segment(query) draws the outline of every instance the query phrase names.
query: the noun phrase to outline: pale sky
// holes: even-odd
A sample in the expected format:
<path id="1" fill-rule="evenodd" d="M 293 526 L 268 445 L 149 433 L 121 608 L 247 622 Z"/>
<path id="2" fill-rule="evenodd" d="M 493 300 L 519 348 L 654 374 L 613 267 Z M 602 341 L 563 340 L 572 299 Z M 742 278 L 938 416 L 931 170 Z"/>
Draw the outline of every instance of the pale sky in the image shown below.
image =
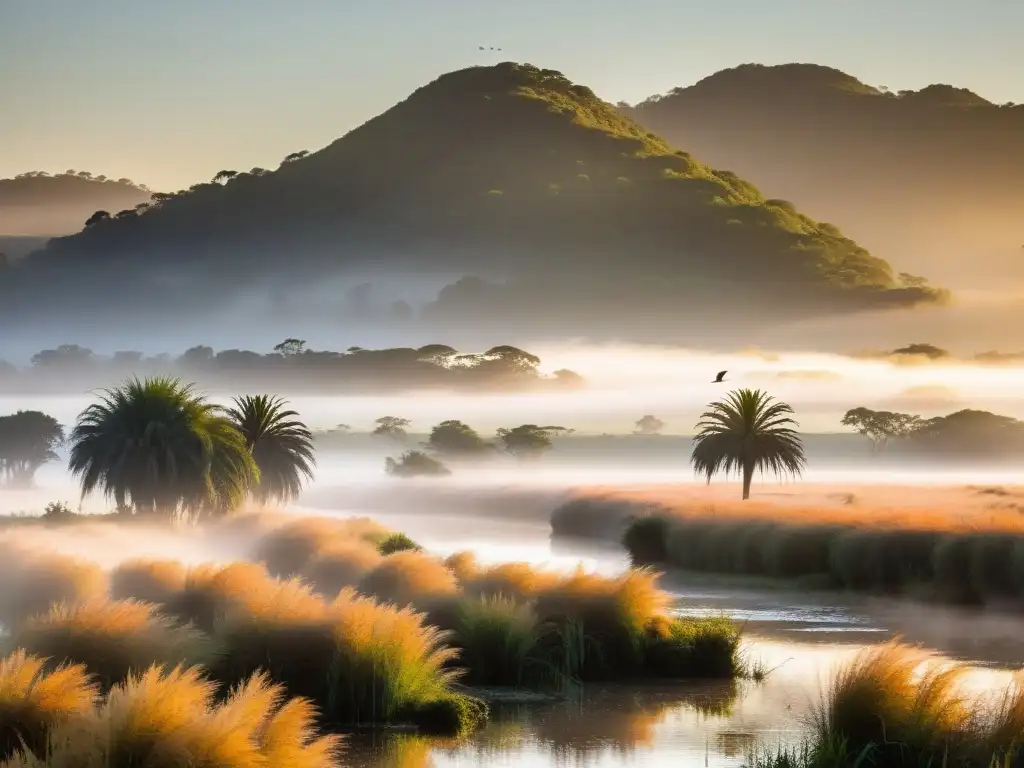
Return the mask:
<path id="1" fill-rule="evenodd" d="M 811 62 L 837 67 L 872 85 L 917 89 L 937 81 L 966 87 L 991 100 L 1024 102 L 1024 2 L 1013 0 L 523 0 L 508 2 L 465 0 L 151 0 L 0 0 L 0 178 L 31 170 L 59 172 L 71 167 L 113 177 L 127 176 L 159 190 L 174 190 L 210 177 L 220 169 L 275 168 L 287 152 L 317 149 L 382 111 L 442 73 L 467 66 L 513 60 L 558 69 L 610 101 L 636 101 L 741 63 Z M 480 45 L 502 47 L 503 53 L 478 52 Z"/>

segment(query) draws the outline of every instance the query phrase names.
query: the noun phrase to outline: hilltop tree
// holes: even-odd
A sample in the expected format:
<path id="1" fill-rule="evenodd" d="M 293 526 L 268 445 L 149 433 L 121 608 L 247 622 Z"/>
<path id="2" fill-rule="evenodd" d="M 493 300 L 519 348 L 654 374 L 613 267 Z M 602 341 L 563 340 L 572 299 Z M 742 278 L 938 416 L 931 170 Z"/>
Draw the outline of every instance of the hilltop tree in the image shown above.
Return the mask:
<path id="1" fill-rule="evenodd" d="M 391 457 L 385 458 L 385 470 L 388 475 L 404 478 L 422 476 L 444 476 L 452 474 L 440 461 L 421 451 L 411 450 L 401 455 L 397 460 Z"/>
<path id="2" fill-rule="evenodd" d="M 552 448 L 552 437 L 573 432 L 565 427 L 555 426 L 539 426 L 531 424 L 526 424 L 513 428 L 502 428 L 497 431 L 498 439 L 503 449 L 508 453 L 520 459 L 530 459 L 537 458 Z"/>
<path id="3" fill-rule="evenodd" d="M 20 411 L 12 415 L 0 417 L 0 480 L 13 487 L 26 488 L 31 486 L 36 471 L 44 464 L 58 459 L 56 449 L 65 441 L 64 427 L 55 418 L 38 411 Z"/>
<path id="4" fill-rule="evenodd" d="M 800 475 L 806 463 L 803 445 L 794 428 L 799 425 L 788 415 L 794 412 L 788 404 L 777 401 L 761 390 L 739 389 L 726 395 L 724 400 L 711 403 L 696 426 L 691 462 L 697 472 L 706 476 L 708 484 L 715 473 L 737 471 L 742 475 L 744 501 L 749 498 L 751 482 L 755 470 L 768 470 L 777 475 Z"/>
<path id="5" fill-rule="evenodd" d="M 288 338 L 274 347 L 274 351 L 287 357 L 298 355 L 303 353 L 305 350 L 306 341 L 295 338 Z"/>
<path id="6" fill-rule="evenodd" d="M 652 415 L 645 415 L 634 423 L 635 429 L 634 434 L 643 435 L 656 435 L 661 433 L 665 426 L 663 421 Z"/>
<path id="7" fill-rule="evenodd" d="M 226 183 L 237 176 L 238 176 L 238 172 L 233 170 L 221 170 L 212 179 L 213 183 Z"/>
<path id="8" fill-rule="evenodd" d="M 478 433 L 466 424 L 457 420 L 446 420 L 437 425 L 432 429 L 426 444 L 428 448 L 440 455 L 456 458 L 468 458 L 482 455 L 492 450 L 492 446 L 480 437 Z"/>
<path id="9" fill-rule="evenodd" d="M 841 421 L 842 425 L 850 427 L 870 440 L 872 453 L 877 453 L 883 451 L 890 438 L 902 438 L 908 436 L 920 428 L 922 421 L 919 416 L 887 411 L 876 411 L 863 407 L 859 407 L 846 412 Z"/>
<path id="10" fill-rule="evenodd" d="M 286 403 L 281 398 L 264 395 L 235 397 L 234 407 L 226 411 L 234 426 L 243 436 L 259 471 L 259 481 L 252 486 L 251 493 L 259 504 L 265 504 L 269 501 L 288 502 L 297 497 L 306 481 L 312 480 L 315 462 L 312 432 L 297 417 L 297 412 L 286 408 Z"/>
<path id="11" fill-rule="evenodd" d="M 91 215 L 84 223 L 84 227 L 88 228 L 101 221 L 107 220 L 111 218 L 111 214 L 105 210 L 98 210 Z"/>
<path id="12" fill-rule="evenodd" d="M 385 416 L 375 420 L 375 427 L 371 434 L 380 437 L 387 437 L 399 441 L 404 441 L 409 437 L 406 428 L 411 424 L 410 420 L 402 418 L 390 416 Z"/>
<path id="13" fill-rule="evenodd" d="M 71 434 L 70 470 L 80 480 L 83 497 L 98 489 L 119 508 L 141 515 L 195 518 L 200 515 L 224 513 L 240 504 L 249 488 L 259 481 L 259 472 L 245 439 L 219 408 L 193 392 L 192 387 L 169 377 L 137 380 L 103 393 L 100 400 L 83 410 Z"/>

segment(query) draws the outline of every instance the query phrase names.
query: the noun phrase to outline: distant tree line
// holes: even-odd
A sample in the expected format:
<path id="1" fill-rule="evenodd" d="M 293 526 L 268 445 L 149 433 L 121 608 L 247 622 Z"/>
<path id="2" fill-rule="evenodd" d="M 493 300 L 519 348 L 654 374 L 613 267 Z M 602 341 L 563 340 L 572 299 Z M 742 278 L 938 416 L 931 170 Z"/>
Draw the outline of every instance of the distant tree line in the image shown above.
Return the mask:
<path id="1" fill-rule="evenodd" d="M 385 469 L 388 474 L 399 477 L 448 475 L 450 471 L 443 461 L 455 462 L 478 461 L 503 453 L 524 461 L 538 459 L 553 447 L 553 438 L 574 432 L 562 426 L 525 424 L 512 428 L 498 428 L 495 441 L 488 441 L 469 425 L 459 420 L 446 420 L 433 427 L 420 449 L 409 449 L 398 458 L 388 457 L 385 461 Z M 405 442 L 408 438 L 405 428 L 409 425 L 409 420 L 386 416 L 377 420 L 374 435 Z"/>
<path id="2" fill-rule="evenodd" d="M 181 376 L 207 387 L 249 388 L 257 382 L 262 386 L 293 391 L 339 392 L 345 391 L 424 388 L 525 389 L 548 386 L 572 388 L 583 385 L 582 377 L 570 370 L 559 370 L 549 375 L 540 373 L 540 359 L 527 351 L 503 344 L 479 353 L 464 353 L 444 344 L 432 344 L 417 348 L 367 349 L 353 346 L 343 352 L 310 350 L 302 339 L 288 338 L 267 354 L 234 348 L 217 352 L 208 346 L 194 346 L 178 357 L 163 355 L 147 357 L 140 351 L 120 351 L 107 358 L 74 343 L 44 350 L 31 357 L 31 365 L 21 370 L 0 360 L 0 391 L 38 390 L 78 392 L 99 386 L 108 386 L 132 376 Z"/>
<path id="3" fill-rule="evenodd" d="M 893 442 L 900 444 L 898 450 L 906 453 L 939 454 L 966 457 L 1024 457 L 1024 421 L 980 410 L 966 409 L 940 417 L 924 418 L 917 415 L 860 407 L 848 411 L 840 422 L 869 439 L 872 452 L 881 453 Z"/>

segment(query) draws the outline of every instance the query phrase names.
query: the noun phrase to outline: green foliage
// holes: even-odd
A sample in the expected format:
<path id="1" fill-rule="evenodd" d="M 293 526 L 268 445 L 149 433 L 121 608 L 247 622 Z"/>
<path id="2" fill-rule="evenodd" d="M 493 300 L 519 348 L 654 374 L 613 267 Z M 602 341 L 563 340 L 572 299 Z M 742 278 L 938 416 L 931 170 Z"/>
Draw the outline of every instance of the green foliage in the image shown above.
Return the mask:
<path id="1" fill-rule="evenodd" d="M 408 436 L 406 429 L 411 423 L 408 419 L 390 416 L 384 416 L 375 420 L 375 427 L 372 433 L 374 436 L 386 437 L 399 441 L 404 441 Z"/>
<path id="2" fill-rule="evenodd" d="M 100 402 L 89 406 L 80 416 L 71 436 L 70 470 L 80 478 L 83 496 L 99 489 L 120 508 L 130 505 L 136 514 L 184 515 L 189 516 L 223 512 L 236 506 L 260 475 L 245 440 L 217 406 L 212 405 L 175 379 L 158 378 L 131 381 L 121 387 L 104 392 Z"/>
<path id="3" fill-rule="evenodd" d="M 270 501 L 286 502 L 298 497 L 305 480 L 312 480 L 314 463 L 312 434 L 303 422 L 296 420 L 297 412 L 286 409 L 284 400 L 266 395 L 235 397 L 235 407 L 227 411 L 227 415 L 244 438 L 259 471 L 259 480 L 249 490 L 259 503 L 264 504 Z"/>
<path id="4" fill-rule="evenodd" d="M 806 462 L 801 441 L 793 427 L 798 425 L 787 415 L 793 412 L 791 407 L 784 403 L 778 402 L 761 390 L 741 389 L 728 394 L 724 401 L 711 403 L 698 423 L 691 460 L 697 472 L 705 475 L 709 483 L 714 474 L 723 471 L 727 473 L 735 469 L 743 475 L 743 500 L 748 499 L 752 475 L 755 470 L 768 470 L 778 474 L 800 474 Z"/>
<path id="5" fill-rule="evenodd" d="M 378 552 L 383 556 L 387 556 L 396 552 L 412 550 L 421 551 L 423 548 L 405 534 L 400 532 L 396 532 L 387 535 L 377 545 Z"/>

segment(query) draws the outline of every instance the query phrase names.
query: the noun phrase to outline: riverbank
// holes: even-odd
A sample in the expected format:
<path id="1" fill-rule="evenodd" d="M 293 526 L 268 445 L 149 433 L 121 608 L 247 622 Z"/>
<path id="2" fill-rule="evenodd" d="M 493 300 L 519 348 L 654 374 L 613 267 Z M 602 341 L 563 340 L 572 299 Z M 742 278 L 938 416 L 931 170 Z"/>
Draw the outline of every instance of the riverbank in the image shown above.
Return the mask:
<path id="1" fill-rule="evenodd" d="M 589 536 L 607 540 L 618 535 L 634 565 L 649 565 L 681 571 L 763 578 L 797 587 L 896 596 L 951 605 L 980 606 L 1018 612 L 1024 605 L 1024 493 L 1019 488 L 998 486 L 950 488 L 867 487 L 854 493 L 818 486 L 782 497 L 741 503 L 699 493 L 695 488 L 662 486 L 642 489 L 582 491 L 552 512 L 552 530 L 555 535 Z"/>

